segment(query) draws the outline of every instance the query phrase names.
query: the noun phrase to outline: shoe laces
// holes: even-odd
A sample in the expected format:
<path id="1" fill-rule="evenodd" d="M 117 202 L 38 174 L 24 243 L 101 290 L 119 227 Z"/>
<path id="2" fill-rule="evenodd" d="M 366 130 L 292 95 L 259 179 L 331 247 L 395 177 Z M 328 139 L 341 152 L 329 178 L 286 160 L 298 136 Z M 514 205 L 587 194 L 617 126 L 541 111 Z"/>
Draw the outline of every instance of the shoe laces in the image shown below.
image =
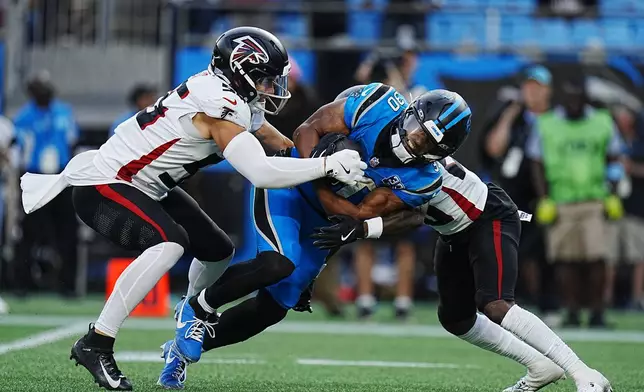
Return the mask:
<path id="1" fill-rule="evenodd" d="M 191 324 L 185 334 L 185 338 L 194 340 L 202 343 L 204 338 L 204 333 L 208 333 L 209 336 L 214 338 L 215 334 L 214 326 L 217 325 L 218 321 L 211 322 L 202 320 L 195 317 L 188 322 Z"/>
<path id="2" fill-rule="evenodd" d="M 103 366 L 108 373 L 112 376 L 117 376 L 121 378 L 122 374 L 117 365 L 113 355 L 113 351 L 99 351 L 97 350 L 99 362 L 103 364 Z"/>
<path id="3" fill-rule="evenodd" d="M 178 380 L 178 382 L 183 384 L 185 382 L 186 376 L 187 363 L 183 360 L 179 359 L 178 365 L 175 368 L 172 373 L 172 377 L 177 380 Z"/>

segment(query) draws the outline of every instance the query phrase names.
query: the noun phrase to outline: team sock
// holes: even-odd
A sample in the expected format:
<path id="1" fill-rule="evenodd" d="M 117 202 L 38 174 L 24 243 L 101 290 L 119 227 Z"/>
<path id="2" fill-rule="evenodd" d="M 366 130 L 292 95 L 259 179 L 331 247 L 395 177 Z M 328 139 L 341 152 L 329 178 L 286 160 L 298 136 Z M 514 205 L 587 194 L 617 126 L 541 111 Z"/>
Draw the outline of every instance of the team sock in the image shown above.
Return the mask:
<path id="1" fill-rule="evenodd" d="M 575 379 L 578 372 L 583 372 L 589 369 L 587 365 L 581 361 L 577 355 L 548 327 L 538 317 L 514 304 L 510 309 L 502 321 L 501 326 L 506 329 L 550 359 L 562 368 Z"/>
<path id="2" fill-rule="evenodd" d="M 95 329 L 104 335 L 114 338 L 123 323 L 130 313 L 143 299 L 162 277 L 166 273 L 174 266 L 184 252 L 184 248 L 179 244 L 170 242 L 163 242 L 147 249 L 124 270 L 116 282 L 114 288 L 103 309 L 95 325 Z"/>
<path id="3" fill-rule="evenodd" d="M 486 316 L 478 313 L 476 320 L 470 331 L 458 337 L 488 351 L 493 352 L 514 360 L 523 365 L 529 369 L 539 362 L 548 360 L 544 355 L 520 340 L 514 335 L 490 320 Z"/>

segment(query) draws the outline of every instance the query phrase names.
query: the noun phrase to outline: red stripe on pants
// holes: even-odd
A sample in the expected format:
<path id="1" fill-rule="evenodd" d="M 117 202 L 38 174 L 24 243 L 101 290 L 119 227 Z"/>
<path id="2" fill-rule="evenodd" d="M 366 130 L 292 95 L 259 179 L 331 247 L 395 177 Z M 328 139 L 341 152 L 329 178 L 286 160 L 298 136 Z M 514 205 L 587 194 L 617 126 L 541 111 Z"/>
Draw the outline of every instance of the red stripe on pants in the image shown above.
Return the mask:
<path id="1" fill-rule="evenodd" d="M 94 187 L 99 191 L 99 193 L 103 196 L 121 205 L 132 212 L 151 225 L 158 231 L 164 241 L 168 241 L 167 237 L 165 233 L 161 227 L 151 218 L 140 209 L 140 208 L 120 194 L 108 185 L 98 185 Z"/>
<path id="2" fill-rule="evenodd" d="M 498 276 L 497 275 L 498 283 L 498 298 L 502 300 L 502 290 L 503 268 L 503 260 L 501 238 L 501 221 L 497 220 L 492 221 L 493 227 L 493 235 L 494 247 L 497 264 Z"/>

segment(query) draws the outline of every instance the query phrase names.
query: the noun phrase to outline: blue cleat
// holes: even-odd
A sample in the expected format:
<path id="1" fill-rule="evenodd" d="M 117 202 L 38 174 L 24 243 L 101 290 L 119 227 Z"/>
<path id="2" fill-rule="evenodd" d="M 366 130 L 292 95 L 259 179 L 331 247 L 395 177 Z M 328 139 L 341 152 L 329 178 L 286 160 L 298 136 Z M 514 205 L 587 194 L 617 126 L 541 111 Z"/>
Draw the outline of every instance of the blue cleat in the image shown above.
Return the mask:
<path id="1" fill-rule="evenodd" d="M 157 384 L 166 389 L 171 389 L 175 390 L 179 389 L 183 389 L 187 376 L 187 362 L 183 360 L 177 350 L 173 340 L 169 340 L 160 347 L 162 350 L 162 357 L 165 361 L 164 367 L 157 382 Z"/>
<path id="2" fill-rule="evenodd" d="M 189 304 L 188 297 L 180 302 L 178 306 L 179 312 L 177 316 L 177 325 L 175 335 L 175 345 L 180 355 L 188 362 L 198 362 L 201 356 L 204 336 L 206 332 L 213 338 L 215 333 L 214 327 L 217 323 L 216 321 L 202 320 L 196 317 L 194 310 Z M 215 314 L 212 318 L 216 318 Z"/>

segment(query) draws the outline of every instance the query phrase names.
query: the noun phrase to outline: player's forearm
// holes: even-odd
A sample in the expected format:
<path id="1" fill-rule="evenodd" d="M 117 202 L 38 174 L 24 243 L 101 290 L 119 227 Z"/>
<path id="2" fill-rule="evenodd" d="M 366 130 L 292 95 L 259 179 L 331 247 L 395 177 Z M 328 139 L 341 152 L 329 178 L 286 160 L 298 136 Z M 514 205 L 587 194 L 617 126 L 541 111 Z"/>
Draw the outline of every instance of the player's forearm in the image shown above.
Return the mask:
<path id="1" fill-rule="evenodd" d="M 224 151 L 224 156 L 234 168 L 255 186 L 261 188 L 282 188 L 294 186 L 320 178 L 325 176 L 325 169 L 324 158 L 304 159 L 277 157 L 267 157 L 260 143 L 249 133 L 242 133 L 237 136 L 229 143 Z"/>
<path id="2" fill-rule="evenodd" d="M 387 216 L 380 218 L 373 218 L 368 220 L 363 223 L 365 232 L 367 238 L 378 238 L 384 236 L 394 236 L 406 233 L 420 227 L 424 224 L 424 215 L 422 212 L 415 210 L 401 210 Z M 378 230 L 379 223 L 377 223 L 377 219 L 381 219 L 382 225 L 382 229 L 379 236 L 375 233 L 370 231 Z"/>
<path id="3" fill-rule="evenodd" d="M 316 186 L 316 191 L 319 200 L 323 208 L 328 216 L 337 215 L 344 215 L 359 219 L 360 211 L 358 206 L 343 198 L 338 196 L 333 192 L 323 183 L 318 183 Z"/>
<path id="4" fill-rule="evenodd" d="M 313 149 L 318 143 L 320 139 L 320 135 L 316 129 L 312 124 L 308 123 L 304 123 L 299 127 L 295 131 L 293 137 L 294 144 L 297 149 L 299 156 L 305 158 L 310 156 Z"/>
<path id="5" fill-rule="evenodd" d="M 270 149 L 274 151 L 278 151 L 286 149 L 294 146 L 293 142 L 287 137 L 279 132 L 277 129 L 267 122 L 265 122 L 260 129 L 255 132 L 255 136 L 266 146 Z"/>

